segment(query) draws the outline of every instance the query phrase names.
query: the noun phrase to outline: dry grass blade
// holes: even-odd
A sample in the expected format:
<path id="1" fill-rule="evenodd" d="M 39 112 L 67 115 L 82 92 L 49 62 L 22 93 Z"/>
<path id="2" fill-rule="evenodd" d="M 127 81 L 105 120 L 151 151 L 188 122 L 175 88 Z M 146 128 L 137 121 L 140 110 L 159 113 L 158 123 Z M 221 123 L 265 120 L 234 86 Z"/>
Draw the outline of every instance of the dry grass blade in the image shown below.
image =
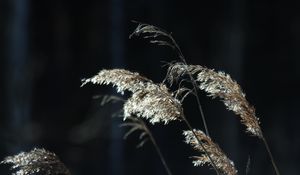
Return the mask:
<path id="1" fill-rule="evenodd" d="M 245 95 L 242 91 L 238 83 L 232 79 L 229 75 L 222 72 L 216 72 L 215 70 L 206 68 L 199 65 L 186 65 L 182 63 L 175 63 L 169 67 L 168 74 L 168 78 L 170 82 L 174 82 L 176 80 L 180 77 L 188 73 L 188 72 L 197 76 L 196 80 L 199 85 L 198 87 L 206 92 L 213 98 L 219 97 L 224 103 L 227 108 L 232 111 L 236 114 L 241 117 L 241 122 L 246 126 L 246 130 L 253 135 L 262 138 L 262 133 L 261 129 L 259 125 L 259 119 L 256 117 L 255 110 L 248 102 L 245 97 Z"/>
<path id="2" fill-rule="evenodd" d="M 36 174 L 53 175 L 70 175 L 70 172 L 54 153 L 52 153 L 43 149 L 34 148 L 32 151 L 28 152 L 22 152 L 16 155 L 7 157 L 0 163 L 5 164 L 13 164 L 12 169 L 16 170 L 16 172 L 12 174 L 15 175 L 32 175 Z"/>
<path id="3" fill-rule="evenodd" d="M 237 171 L 234 166 L 234 163 L 229 159 L 227 157 L 219 147 L 219 146 L 212 141 L 209 137 L 205 135 L 202 131 L 198 130 L 194 130 L 194 132 L 191 131 L 184 131 L 183 134 L 185 137 L 185 141 L 186 143 L 191 145 L 194 149 L 202 153 L 200 156 L 193 156 L 194 160 L 193 162 L 194 166 L 200 166 L 206 164 L 212 165 L 212 161 L 217 169 L 223 174 L 230 175 L 236 175 Z M 202 142 L 203 147 L 199 145 L 198 139 Z M 197 137 L 195 137 L 194 133 L 195 133 Z M 205 150 L 203 148 L 204 146 Z"/>

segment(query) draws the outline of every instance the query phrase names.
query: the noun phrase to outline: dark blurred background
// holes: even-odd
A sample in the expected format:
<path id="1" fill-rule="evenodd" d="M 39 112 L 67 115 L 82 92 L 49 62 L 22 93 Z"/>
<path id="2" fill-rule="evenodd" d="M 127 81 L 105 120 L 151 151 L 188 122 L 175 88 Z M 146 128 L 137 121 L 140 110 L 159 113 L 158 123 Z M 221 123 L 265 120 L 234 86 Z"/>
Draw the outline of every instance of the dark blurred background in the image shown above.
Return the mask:
<path id="1" fill-rule="evenodd" d="M 282 174 L 291 175 L 299 174 L 300 154 L 299 121 L 300 39 L 300 19 L 299 6 L 288 1 L 245 1 L 241 0 L 217 1 L 141 0 L 79 1 L 55 0 L 49 1 L 27 0 L 0 0 L 0 158 L 23 151 L 28 151 L 34 147 L 43 147 L 56 153 L 71 170 L 74 175 L 87 174 L 119 175 L 136 174 L 152 175 L 157 174 L 166 175 L 165 171 L 150 141 L 140 149 L 134 148 L 138 143 L 138 134 L 134 134 L 126 140 L 121 139 L 126 129 L 117 127 L 123 121 L 118 118 L 111 118 L 111 114 L 120 109 L 122 104 L 100 106 L 100 100 L 92 97 L 103 94 L 115 94 L 114 88 L 88 85 L 80 89 L 82 78 L 90 77 L 103 68 L 124 68 L 138 72 L 160 83 L 166 75 L 166 68 L 162 68 L 163 62 L 169 62 L 177 59 L 171 49 L 149 44 L 147 40 L 135 39 L 128 40 L 128 36 L 136 26 L 131 20 L 136 20 L 159 26 L 172 33 L 179 44 L 189 64 L 199 64 L 227 72 L 240 83 L 247 95 L 247 99 L 254 105 L 266 137 Z M 201 100 L 211 136 L 235 163 L 240 174 L 245 174 L 246 164 L 249 156 L 251 161 L 249 174 L 274 174 L 269 158 L 261 141 L 244 133 L 245 128 L 239 123 L 239 119 L 218 100 L 213 100 L 200 93 Z M 214 174 L 213 169 L 206 167 L 193 167 L 189 156 L 198 155 L 183 140 L 181 133 L 187 127 L 182 123 L 173 122 L 166 126 L 161 125 L 150 126 L 174 175 L 185 174 Z M 195 128 L 203 129 L 195 99 L 190 96 L 184 104 L 186 115 Z M 0 174 L 9 174 L 8 166 L 0 165 Z"/>

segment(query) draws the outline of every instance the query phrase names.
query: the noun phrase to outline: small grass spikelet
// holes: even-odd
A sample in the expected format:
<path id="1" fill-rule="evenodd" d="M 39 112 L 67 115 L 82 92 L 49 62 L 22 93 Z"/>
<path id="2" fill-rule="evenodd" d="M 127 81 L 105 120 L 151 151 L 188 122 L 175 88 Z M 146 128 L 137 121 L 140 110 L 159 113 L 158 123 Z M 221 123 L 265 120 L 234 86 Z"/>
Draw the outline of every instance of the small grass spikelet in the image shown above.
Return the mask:
<path id="1" fill-rule="evenodd" d="M 216 144 L 207 136 L 200 130 L 195 130 L 194 128 L 194 132 L 190 131 L 184 131 L 183 134 L 185 137 L 185 141 L 186 143 L 191 145 L 194 149 L 200 152 L 202 154 L 199 156 L 193 156 L 194 160 L 193 162 L 194 166 L 201 166 L 205 164 L 207 164 L 212 165 L 211 160 L 213 161 L 218 171 L 222 172 L 222 174 L 231 175 L 235 175 L 237 174 L 237 170 L 235 168 L 234 164 L 223 152 L 217 144 Z M 202 142 L 203 147 L 202 148 L 198 142 L 198 141 L 199 140 Z M 207 153 L 210 157 L 210 160 L 207 155 Z M 194 134 L 195 132 L 196 136 L 196 137 L 195 136 Z M 198 139 L 198 140 L 196 139 L 197 136 Z M 204 146 L 205 150 L 203 148 Z"/>

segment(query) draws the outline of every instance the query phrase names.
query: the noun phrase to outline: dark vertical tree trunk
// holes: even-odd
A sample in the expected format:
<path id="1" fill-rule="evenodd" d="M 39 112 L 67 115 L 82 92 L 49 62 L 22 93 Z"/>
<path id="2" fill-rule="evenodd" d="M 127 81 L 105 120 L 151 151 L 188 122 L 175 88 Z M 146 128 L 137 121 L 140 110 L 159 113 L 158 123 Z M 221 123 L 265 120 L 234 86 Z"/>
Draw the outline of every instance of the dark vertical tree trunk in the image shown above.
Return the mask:
<path id="1" fill-rule="evenodd" d="M 28 42 L 28 14 L 29 2 L 26 0 L 14 0 L 10 2 L 12 10 L 10 15 L 9 13 L 10 19 L 9 28 L 7 41 L 8 45 L 7 55 L 6 60 L 6 92 L 7 112 L 7 116 L 10 128 L 12 133 L 14 133 L 13 139 L 16 144 L 8 149 L 17 150 L 22 148 L 24 144 L 21 135 L 18 135 L 22 133 L 18 130 L 27 124 L 30 118 L 32 86 L 32 78 L 31 69 L 29 69 Z"/>
<path id="2" fill-rule="evenodd" d="M 124 56 L 124 33 L 125 29 L 124 24 L 124 5 L 122 0 L 111 0 L 111 19 L 110 46 L 111 66 L 115 68 L 120 68 L 125 67 Z M 109 170 L 110 174 L 115 175 L 123 175 L 123 167 L 124 163 L 123 158 L 123 145 L 122 134 L 123 134 L 122 130 L 119 126 L 119 120 L 112 119 L 111 126 L 111 144 L 109 152 L 110 164 L 109 162 L 110 167 Z M 117 110 L 112 109 L 113 112 Z M 113 94 L 116 91 L 112 91 Z"/>

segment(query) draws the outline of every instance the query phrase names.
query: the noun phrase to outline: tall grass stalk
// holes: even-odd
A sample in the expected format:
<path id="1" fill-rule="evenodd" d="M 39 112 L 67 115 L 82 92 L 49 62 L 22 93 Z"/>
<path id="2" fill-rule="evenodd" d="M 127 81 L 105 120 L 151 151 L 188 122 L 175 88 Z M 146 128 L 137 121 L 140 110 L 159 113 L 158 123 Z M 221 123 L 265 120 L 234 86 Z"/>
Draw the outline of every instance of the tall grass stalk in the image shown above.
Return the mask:
<path id="1" fill-rule="evenodd" d="M 139 24 L 129 38 L 131 38 L 134 36 L 139 36 L 142 34 L 149 34 L 143 37 L 146 38 L 150 38 L 150 42 L 154 44 L 162 45 L 170 47 L 175 50 L 179 58 L 183 63 L 187 65 L 186 59 L 185 58 L 179 46 L 176 41 L 172 36 L 172 35 L 160 28 L 155 26 L 143 23 L 138 23 L 140 22 L 132 21 Z M 199 110 L 204 127 L 206 135 L 210 136 L 209 135 L 209 132 L 205 116 L 202 107 L 199 96 L 197 90 L 197 86 L 193 77 L 189 72 L 188 75 L 191 80 L 193 87 L 193 94 L 196 96 L 197 106 Z M 157 38 L 163 36 L 161 37 L 165 37 L 171 41 L 171 42 L 165 41 L 167 40 L 161 40 Z"/>

